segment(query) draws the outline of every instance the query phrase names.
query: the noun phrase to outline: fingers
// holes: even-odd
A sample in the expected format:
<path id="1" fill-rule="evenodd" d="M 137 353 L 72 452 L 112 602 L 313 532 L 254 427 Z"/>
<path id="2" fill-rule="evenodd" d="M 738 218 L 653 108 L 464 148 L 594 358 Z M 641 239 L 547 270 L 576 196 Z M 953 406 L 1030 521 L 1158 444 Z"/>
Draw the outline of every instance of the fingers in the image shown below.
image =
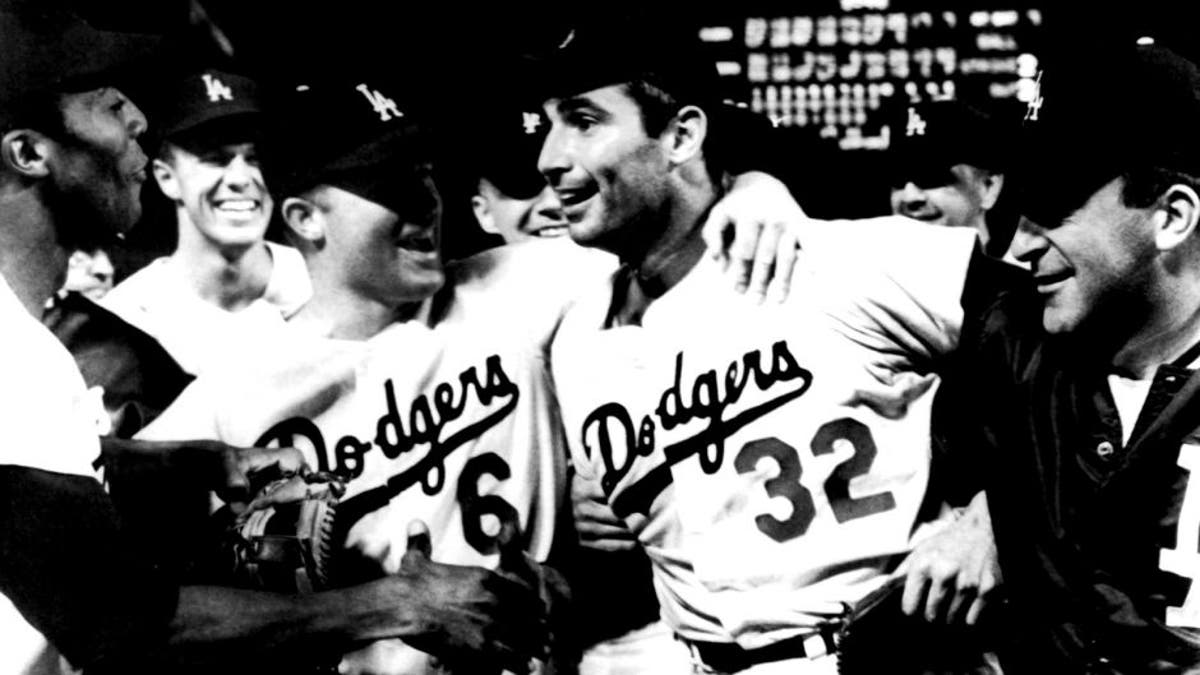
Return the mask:
<path id="1" fill-rule="evenodd" d="M 523 582 L 537 587 L 539 577 L 531 562 L 524 551 L 523 544 L 518 525 L 512 518 L 504 521 L 497 539 L 500 557 L 498 572 L 508 575 L 513 575 Z"/>
<path id="2" fill-rule="evenodd" d="M 431 556 L 431 536 L 427 525 L 422 520 L 414 520 L 409 523 L 407 530 L 407 552 L 423 554 L 427 558 Z"/>
<path id="3" fill-rule="evenodd" d="M 969 625 L 974 625 L 978 622 L 983 609 L 990 604 L 1001 582 L 993 569 L 989 568 L 984 570 L 981 576 L 978 591 L 967 609 L 963 621 Z"/>
<path id="4" fill-rule="evenodd" d="M 701 233 L 709 255 L 721 264 L 723 270 L 728 266 L 727 249 L 731 242 L 733 221 L 729 218 L 724 202 L 719 202 L 710 211 Z"/>
<path id="5" fill-rule="evenodd" d="M 928 580 L 923 571 L 914 566 L 910 565 L 906 559 L 905 563 L 907 567 L 905 584 L 901 602 L 901 608 L 904 614 L 910 616 L 916 614 L 923 605 L 925 590 Z"/>
<path id="6" fill-rule="evenodd" d="M 983 608 L 987 605 L 987 599 L 981 594 L 976 596 L 968 608 L 964 621 L 968 625 L 975 625 L 978 621 Z"/>
<path id="7" fill-rule="evenodd" d="M 252 476 L 259 480 L 307 474 L 309 468 L 302 452 L 294 447 L 274 448 L 236 448 L 239 471 L 248 476 Z"/>
<path id="8" fill-rule="evenodd" d="M 735 223 L 733 227 L 734 233 L 733 242 L 729 245 L 727 271 L 737 292 L 744 292 L 748 289 L 752 275 L 759 241 L 763 227 L 762 223 L 757 221 L 750 223 Z"/>
<path id="9" fill-rule="evenodd" d="M 936 622 L 945 617 L 945 604 L 949 596 L 947 588 L 953 586 L 953 578 L 949 579 L 931 579 L 927 587 L 926 599 L 924 607 L 924 617 L 926 621 L 931 623 Z"/>
<path id="10" fill-rule="evenodd" d="M 308 487 L 304 480 L 298 477 L 294 477 L 285 480 L 281 480 L 263 489 L 246 508 L 251 511 L 263 509 L 278 504 L 301 501 L 307 495 Z"/>
<path id="11" fill-rule="evenodd" d="M 765 297 L 767 286 L 776 268 L 776 258 L 782 233 L 782 225 L 777 223 L 760 227 L 760 234 L 754 254 L 747 293 L 760 301 Z"/>
<path id="12" fill-rule="evenodd" d="M 775 255 L 775 268 L 773 278 L 766 294 L 775 302 L 783 302 L 789 296 L 792 275 L 798 258 L 799 243 L 790 231 L 781 235 Z"/>

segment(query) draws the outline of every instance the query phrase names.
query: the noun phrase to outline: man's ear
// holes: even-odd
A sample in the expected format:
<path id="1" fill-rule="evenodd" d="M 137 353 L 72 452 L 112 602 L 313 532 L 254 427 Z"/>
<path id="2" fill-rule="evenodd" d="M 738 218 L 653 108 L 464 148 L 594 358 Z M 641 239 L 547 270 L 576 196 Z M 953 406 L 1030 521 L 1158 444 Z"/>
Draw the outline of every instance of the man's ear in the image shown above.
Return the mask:
<path id="1" fill-rule="evenodd" d="M 1154 217 L 1156 244 L 1160 250 L 1173 249 L 1189 239 L 1195 234 L 1200 216 L 1200 195 L 1190 186 L 1180 183 L 1172 184 L 1164 193 Z"/>
<path id="2" fill-rule="evenodd" d="M 284 222 L 298 239 L 319 246 L 325 237 L 325 225 L 324 212 L 310 199 L 299 197 L 287 197 L 281 205 L 281 212 Z"/>
<path id="3" fill-rule="evenodd" d="M 0 160 L 8 170 L 20 175 L 32 178 L 43 178 L 50 174 L 48 160 L 51 149 L 51 140 L 42 133 L 29 129 L 14 129 L 5 133 L 0 140 Z"/>
<path id="4" fill-rule="evenodd" d="M 491 207 L 491 201 L 487 198 L 480 194 L 474 194 L 471 199 L 471 204 L 474 215 L 478 223 L 483 230 L 489 234 L 498 235 L 500 234 L 495 224 L 495 220 Z"/>
<path id="5" fill-rule="evenodd" d="M 492 209 L 492 199 L 488 196 L 495 193 L 495 189 L 486 178 L 480 178 L 476 186 L 476 191 L 471 200 L 472 211 L 481 228 L 488 234 L 499 235 L 500 233 L 495 224 L 495 219 Z"/>
<path id="6" fill-rule="evenodd" d="M 1005 180 L 1004 174 L 994 172 L 987 170 L 983 170 L 980 175 L 981 189 L 981 206 L 984 211 L 988 211 L 994 207 L 1002 191 Z"/>
<path id="7" fill-rule="evenodd" d="M 155 158 L 152 163 L 152 172 L 157 183 L 162 193 L 168 198 L 174 201 L 181 201 L 181 190 L 176 173 L 171 165 L 163 160 Z"/>
<path id="8" fill-rule="evenodd" d="M 669 125 L 667 132 L 669 136 L 668 159 L 675 164 L 681 164 L 701 154 L 701 149 L 708 132 L 708 119 L 706 113 L 697 106 L 689 105 L 682 108 L 675 116 Z"/>

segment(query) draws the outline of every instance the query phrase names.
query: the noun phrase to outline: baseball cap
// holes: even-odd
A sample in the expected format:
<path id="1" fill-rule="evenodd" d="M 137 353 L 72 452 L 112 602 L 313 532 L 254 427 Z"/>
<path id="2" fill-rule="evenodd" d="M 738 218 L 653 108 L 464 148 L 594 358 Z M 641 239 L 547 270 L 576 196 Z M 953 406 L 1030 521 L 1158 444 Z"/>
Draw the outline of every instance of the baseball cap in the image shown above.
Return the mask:
<path id="1" fill-rule="evenodd" d="M 541 68 L 536 89 L 540 99 L 568 96 L 619 83 L 644 80 L 684 102 L 705 103 L 715 101 L 719 90 L 715 61 L 703 52 L 697 27 L 678 15 L 667 16 L 667 12 L 647 6 L 606 7 L 605 13 L 572 20 L 554 46 L 540 53 Z"/>
<path id="2" fill-rule="evenodd" d="M 419 114 L 396 83 L 380 77 L 345 75 L 312 79 L 283 94 L 273 108 L 277 120 L 268 136 L 276 164 L 273 179 L 281 188 L 281 194 L 295 194 L 320 184 L 329 184 L 346 190 L 399 212 L 409 196 L 396 188 L 431 158 L 430 127 L 418 120 Z"/>
<path id="3" fill-rule="evenodd" d="M 76 15 L 59 8 L 48 8 L 27 0 L 0 0 L 0 124 L 11 113 L 13 105 L 32 94 L 56 91 L 84 91 L 111 83 L 117 73 L 151 53 L 162 42 L 160 37 L 95 29 Z"/>
<path id="4" fill-rule="evenodd" d="M 923 188 L 945 185 L 952 178 L 948 169 L 957 164 L 966 164 L 998 172 L 1004 171 L 1008 163 L 1006 152 L 1012 138 L 1001 125 L 983 111 L 957 99 L 945 99 L 918 102 L 899 107 L 892 114 L 892 138 L 888 153 L 888 168 L 894 186 L 910 181 Z"/>
<path id="5" fill-rule="evenodd" d="M 477 176 L 489 180 L 502 194 L 519 199 L 531 199 L 541 193 L 546 187 L 546 180 L 538 170 L 537 163 L 541 148 L 549 129 L 549 122 L 539 105 L 510 105 L 501 107 L 479 130 L 472 157 Z"/>
<path id="6" fill-rule="evenodd" d="M 189 135 L 212 127 L 214 122 L 254 122 L 263 111 L 259 88 L 255 81 L 242 75 L 210 68 L 183 76 L 166 87 L 155 108 L 153 118 L 160 137 L 169 138 L 185 134 Z"/>
<path id="7" fill-rule="evenodd" d="M 1026 215 L 1045 226 L 1055 224 L 1084 203 L 1100 187 L 1130 169 L 1158 167 L 1200 177 L 1200 72 L 1195 64 L 1163 46 L 1132 43 L 1095 46 L 1069 60 L 1049 65 L 1038 77 L 1039 87 L 1025 114 L 1020 147 L 1018 179 L 1021 208 Z"/>

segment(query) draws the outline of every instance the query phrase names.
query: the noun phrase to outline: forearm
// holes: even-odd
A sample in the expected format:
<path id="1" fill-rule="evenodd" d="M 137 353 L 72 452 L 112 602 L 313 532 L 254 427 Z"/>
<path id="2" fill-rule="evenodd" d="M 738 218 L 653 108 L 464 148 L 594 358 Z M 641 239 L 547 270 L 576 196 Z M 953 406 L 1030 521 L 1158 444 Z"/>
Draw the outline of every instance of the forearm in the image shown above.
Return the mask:
<path id="1" fill-rule="evenodd" d="M 422 622 L 416 620 L 415 603 L 409 596 L 409 585 L 403 577 L 390 578 L 342 590 L 295 596 L 221 587 L 191 586 L 181 589 L 177 611 L 170 625 L 169 646 L 175 654 L 193 662 L 198 659 L 219 661 L 232 655 L 279 652 L 339 653 L 353 644 L 382 638 L 419 636 L 424 629 Z"/>
<path id="2" fill-rule="evenodd" d="M 209 475 L 219 465 L 223 443 L 207 440 L 177 441 L 150 441 L 101 437 L 101 460 L 110 472 L 117 471 L 134 478 L 139 474 L 159 473 L 166 471 L 183 476 L 198 473 Z"/>

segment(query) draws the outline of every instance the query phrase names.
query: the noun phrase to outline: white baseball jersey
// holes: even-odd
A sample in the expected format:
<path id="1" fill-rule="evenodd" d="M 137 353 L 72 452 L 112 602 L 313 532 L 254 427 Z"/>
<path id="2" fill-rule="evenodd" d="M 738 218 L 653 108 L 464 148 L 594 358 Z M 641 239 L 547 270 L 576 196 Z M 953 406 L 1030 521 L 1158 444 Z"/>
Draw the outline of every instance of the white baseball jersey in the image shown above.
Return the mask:
<path id="1" fill-rule="evenodd" d="M 757 647 L 809 631 L 879 585 L 911 545 L 929 478 L 931 389 L 891 418 L 864 404 L 859 391 L 900 394 L 886 387 L 897 373 L 934 371 L 940 357 L 955 346 L 962 319 L 960 296 L 975 236 L 970 230 L 935 228 L 895 216 L 864 221 L 814 222 L 808 228 L 787 302 L 760 304 L 733 291 L 715 263 L 704 257 L 682 281 L 647 307 L 640 325 L 603 327 L 613 293 L 611 280 L 577 302 L 565 317 L 553 350 L 553 368 L 573 459 L 580 472 L 599 480 L 615 512 L 628 523 L 650 554 L 665 619 L 685 638 Z"/>
<path id="2" fill-rule="evenodd" d="M 89 394 L 72 357 L 57 339 L 27 311 L 4 279 L 0 276 L 0 322 L 4 327 L 5 350 L 0 350 L 0 409 L 4 414 L 4 443 L 0 445 L 0 463 L 66 474 L 97 477 L 91 463 L 99 457 L 100 449 L 96 423 L 104 408 L 98 398 Z M 0 673 L 42 673 L 47 664 L 58 665 L 58 654 L 42 635 L 26 621 L 5 595 L 0 595 Z M 20 555 L 10 551 L 4 555 Z"/>
<path id="3" fill-rule="evenodd" d="M 119 284 L 99 302 L 103 306 L 156 339 L 186 372 L 196 376 L 212 366 L 218 366 L 247 347 L 249 343 L 274 332 L 311 297 L 311 284 L 303 258 L 294 248 L 265 241 L 272 258 L 272 271 L 263 295 L 237 311 L 231 312 L 201 298 L 182 278 L 171 257 L 158 258 Z"/>
<path id="4" fill-rule="evenodd" d="M 495 541 L 502 518 L 516 517 L 535 559 L 548 555 L 563 492 L 567 453 L 549 374 L 548 345 L 578 280 L 603 278 L 615 265 L 612 260 L 566 243 L 535 242 L 488 251 L 448 268 L 446 287 L 423 306 L 420 318 L 394 324 L 367 341 L 345 341 L 310 335 L 294 327 L 271 350 L 253 355 L 233 369 L 201 376 L 139 439 L 215 438 L 236 445 L 299 446 L 314 469 L 337 471 L 349 477 L 348 490 L 337 508 L 340 525 L 349 527 L 347 544 L 380 561 L 387 572 L 396 572 L 406 547 L 406 527 L 415 518 L 430 525 L 434 560 L 492 567 L 499 561 Z"/>

